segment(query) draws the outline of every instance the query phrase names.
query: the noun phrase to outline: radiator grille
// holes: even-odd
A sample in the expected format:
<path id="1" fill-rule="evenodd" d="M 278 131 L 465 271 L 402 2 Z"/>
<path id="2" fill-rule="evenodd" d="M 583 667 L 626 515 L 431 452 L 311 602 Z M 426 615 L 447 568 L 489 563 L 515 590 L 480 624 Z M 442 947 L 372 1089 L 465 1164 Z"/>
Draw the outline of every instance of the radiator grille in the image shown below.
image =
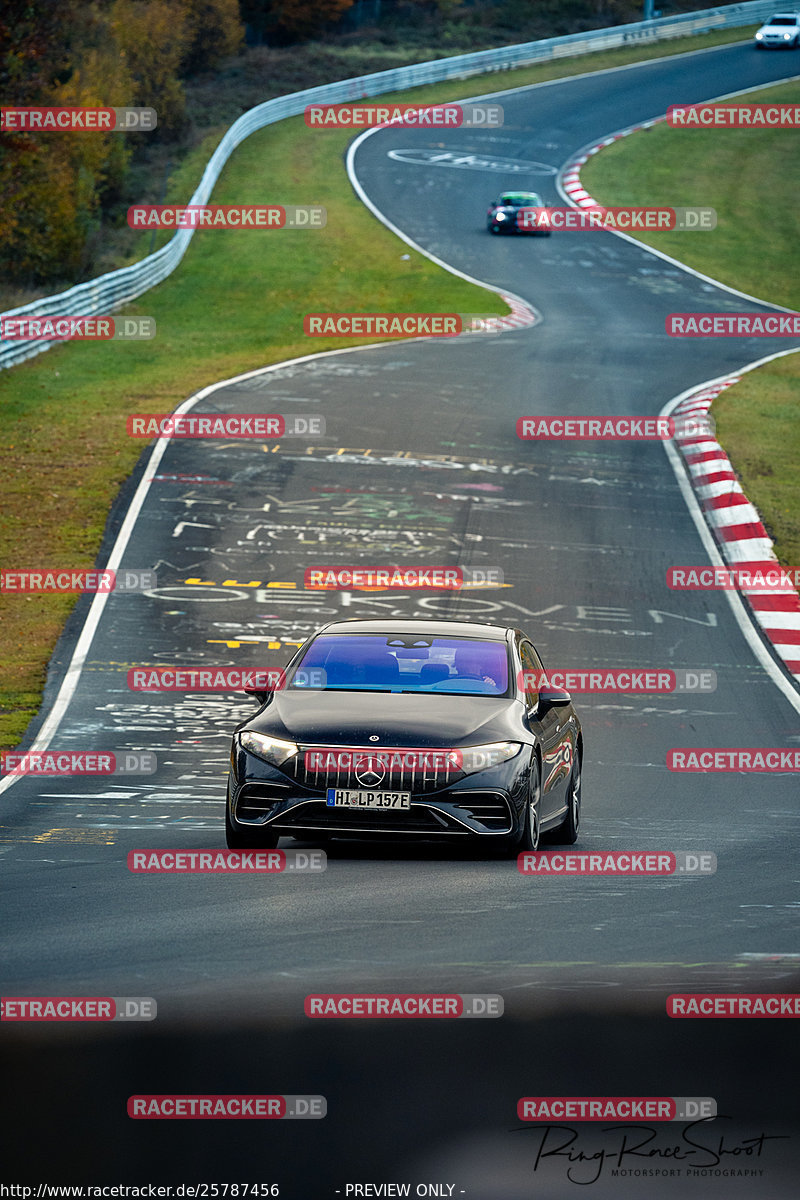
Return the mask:
<path id="1" fill-rule="evenodd" d="M 329 787 L 355 789 L 405 791 L 418 795 L 436 792 L 465 777 L 464 772 L 453 762 L 448 761 L 448 751 L 434 748 L 424 751 L 406 748 L 344 747 L 328 747 L 304 745 L 293 759 L 290 768 L 288 762 L 282 769 L 291 772 L 297 783 L 314 790 L 324 790 Z"/>

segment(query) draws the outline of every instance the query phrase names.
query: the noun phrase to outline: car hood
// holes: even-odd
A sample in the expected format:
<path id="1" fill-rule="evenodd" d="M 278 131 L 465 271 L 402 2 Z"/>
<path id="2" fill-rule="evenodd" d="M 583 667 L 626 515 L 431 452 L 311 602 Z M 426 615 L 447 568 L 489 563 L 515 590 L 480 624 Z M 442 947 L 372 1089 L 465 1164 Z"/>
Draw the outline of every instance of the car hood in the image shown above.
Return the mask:
<path id="1" fill-rule="evenodd" d="M 482 696 L 343 691 L 287 691 L 275 693 L 265 707 L 245 723 L 249 729 L 293 741 L 326 745 L 365 746 L 372 735 L 380 739 L 374 746 L 431 747 L 455 748 L 509 739 L 518 740 L 524 733 L 522 705 L 514 699 Z"/>

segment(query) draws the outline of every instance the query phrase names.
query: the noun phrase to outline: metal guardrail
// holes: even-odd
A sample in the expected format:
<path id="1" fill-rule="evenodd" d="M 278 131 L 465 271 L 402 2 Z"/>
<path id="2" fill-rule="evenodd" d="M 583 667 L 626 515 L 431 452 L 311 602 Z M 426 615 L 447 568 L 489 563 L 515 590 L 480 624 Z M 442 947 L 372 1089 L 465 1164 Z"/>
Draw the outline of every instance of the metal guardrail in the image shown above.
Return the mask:
<path id="1" fill-rule="evenodd" d="M 209 161 L 189 205 L 206 204 L 226 162 L 239 144 L 254 132 L 283 119 L 302 113 L 311 103 L 337 103 L 379 95 L 449 79 L 464 80 L 472 76 L 592 52 L 750 24 L 766 20 L 776 9 L 776 0 L 751 0 L 700 11 L 488 50 L 386 70 L 297 92 L 262 103 L 242 115 L 226 132 Z M 195 230 L 180 229 L 163 248 L 134 264 L 116 270 L 59 293 L 4 312 L 0 317 L 69 315 L 82 316 L 107 314 L 140 296 L 165 279 L 179 265 Z M 60 343 L 45 339 L 32 341 L 0 341 L 0 369 L 13 366 Z"/>

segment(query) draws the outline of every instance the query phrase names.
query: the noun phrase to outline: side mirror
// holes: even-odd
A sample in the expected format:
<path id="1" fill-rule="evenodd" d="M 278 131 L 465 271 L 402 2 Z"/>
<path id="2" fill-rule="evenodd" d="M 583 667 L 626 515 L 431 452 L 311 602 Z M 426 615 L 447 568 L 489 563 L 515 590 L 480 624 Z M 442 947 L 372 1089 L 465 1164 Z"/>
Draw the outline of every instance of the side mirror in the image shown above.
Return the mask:
<path id="1" fill-rule="evenodd" d="M 543 713 L 552 707 L 564 707 L 570 704 L 572 699 L 570 693 L 564 689 L 548 686 L 540 690 L 539 697 L 538 712 Z"/>
<path id="2" fill-rule="evenodd" d="M 269 670 L 254 671 L 252 679 L 243 683 L 242 690 L 247 694 L 256 698 L 260 704 L 264 704 L 269 696 L 277 690 L 285 685 L 285 676 L 283 671 Z"/>

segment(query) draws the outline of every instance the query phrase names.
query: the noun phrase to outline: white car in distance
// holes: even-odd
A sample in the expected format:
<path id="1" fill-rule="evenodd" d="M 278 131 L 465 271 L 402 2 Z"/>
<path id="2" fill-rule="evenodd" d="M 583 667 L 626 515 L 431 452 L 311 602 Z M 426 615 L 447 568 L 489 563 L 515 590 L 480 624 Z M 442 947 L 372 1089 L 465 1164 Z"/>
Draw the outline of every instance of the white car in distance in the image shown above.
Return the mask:
<path id="1" fill-rule="evenodd" d="M 800 48 L 800 13 L 777 13 L 757 31 L 754 38 L 756 48 Z"/>

